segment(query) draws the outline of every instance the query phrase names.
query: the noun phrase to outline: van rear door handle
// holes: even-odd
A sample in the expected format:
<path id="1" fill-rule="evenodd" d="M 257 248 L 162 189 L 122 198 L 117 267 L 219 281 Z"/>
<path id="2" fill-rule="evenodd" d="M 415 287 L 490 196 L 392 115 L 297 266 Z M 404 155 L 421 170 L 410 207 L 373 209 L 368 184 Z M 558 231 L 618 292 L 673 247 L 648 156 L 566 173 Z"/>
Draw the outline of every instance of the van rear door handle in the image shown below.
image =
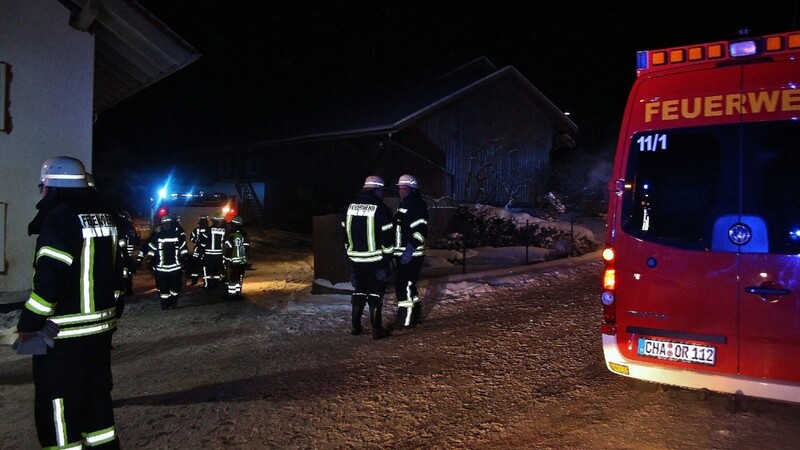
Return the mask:
<path id="1" fill-rule="evenodd" d="M 744 291 L 750 294 L 754 294 L 764 296 L 783 296 L 791 294 L 791 291 L 787 289 L 777 288 L 769 288 L 754 286 L 745 287 Z"/>

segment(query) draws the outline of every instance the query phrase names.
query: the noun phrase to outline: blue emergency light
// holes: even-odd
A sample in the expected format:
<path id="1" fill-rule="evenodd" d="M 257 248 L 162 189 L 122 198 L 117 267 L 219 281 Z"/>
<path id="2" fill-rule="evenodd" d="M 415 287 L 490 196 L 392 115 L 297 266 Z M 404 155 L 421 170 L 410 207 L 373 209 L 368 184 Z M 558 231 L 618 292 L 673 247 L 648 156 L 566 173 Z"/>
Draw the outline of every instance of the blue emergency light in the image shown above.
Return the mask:
<path id="1" fill-rule="evenodd" d="M 748 40 L 744 41 L 731 42 L 729 48 L 729 52 L 731 56 L 735 58 L 737 57 L 750 56 L 754 55 L 758 53 L 758 46 L 756 40 Z"/>
<path id="2" fill-rule="evenodd" d="M 637 70 L 647 69 L 649 62 L 649 51 L 638 51 L 636 54 L 636 59 L 637 61 L 636 66 Z"/>

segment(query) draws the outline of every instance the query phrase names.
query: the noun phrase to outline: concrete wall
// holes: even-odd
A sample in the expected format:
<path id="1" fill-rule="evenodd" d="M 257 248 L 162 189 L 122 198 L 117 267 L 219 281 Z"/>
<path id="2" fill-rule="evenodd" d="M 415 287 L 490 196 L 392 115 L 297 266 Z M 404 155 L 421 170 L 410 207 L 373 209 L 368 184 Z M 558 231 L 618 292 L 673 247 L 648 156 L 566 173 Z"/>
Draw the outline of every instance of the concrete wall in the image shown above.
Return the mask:
<path id="1" fill-rule="evenodd" d="M 41 163 L 50 157 L 64 155 L 79 158 L 91 170 L 93 112 L 92 108 L 94 45 L 94 37 L 69 27 L 69 11 L 56 0 L 0 0 L 0 60 L 11 65 L 8 113 L 11 117 L 12 127 L 10 133 L 0 132 L 0 210 L 4 210 L 5 222 L 0 222 L 4 261 L 0 261 L 0 302 L 22 301 L 26 298 L 30 285 L 35 237 L 27 236 L 27 225 L 36 213 L 35 204 L 41 199 L 37 188 Z"/>

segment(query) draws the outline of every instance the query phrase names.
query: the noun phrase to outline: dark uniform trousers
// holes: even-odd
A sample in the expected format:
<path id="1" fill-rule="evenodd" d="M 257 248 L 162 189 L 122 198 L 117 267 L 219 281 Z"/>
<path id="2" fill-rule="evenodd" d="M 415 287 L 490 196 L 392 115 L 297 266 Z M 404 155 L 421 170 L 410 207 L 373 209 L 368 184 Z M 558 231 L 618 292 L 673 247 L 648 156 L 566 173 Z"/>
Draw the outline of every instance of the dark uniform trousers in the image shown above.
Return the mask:
<path id="1" fill-rule="evenodd" d="M 370 321 L 372 329 L 373 338 L 378 338 L 382 337 L 383 330 L 382 323 L 382 312 L 383 298 L 386 287 L 386 279 L 378 280 L 376 276 L 377 271 L 382 266 L 372 263 L 351 263 L 353 273 L 354 291 L 351 297 L 352 309 L 352 329 L 355 334 L 359 334 L 362 330 L 361 319 L 365 305 L 369 304 L 370 310 Z"/>
<path id="2" fill-rule="evenodd" d="M 225 273 L 223 254 L 210 254 L 206 253 L 203 258 L 203 271 L 204 287 L 213 287 L 221 280 L 222 280 Z"/>
<path id="3" fill-rule="evenodd" d="M 246 267 L 246 263 L 227 263 L 226 268 L 228 289 L 227 294 L 231 296 L 241 295 L 242 291 L 243 281 Z"/>
<path id="4" fill-rule="evenodd" d="M 156 270 L 155 276 L 156 278 L 156 283 L 160 296 L 162 309 L 176 306 L 178 297 L 183 287 L 183 274 L 181 270 L 163 271 Z"/>
<path id="5" fill-rule="evenodd" d="M 119 443 L 116 434 L 111 393 L 112 388 L 111 359 L 110 352 L 112 333 L 107 331 L 97 334 L 56 340 L 55 346 L 44 355 L 35 355 L 32 362 L 35 391 L 35 418 L 39 441 L 45 447 L 56 447 L 84 443 L 86 448 L 119 449 Z"/>

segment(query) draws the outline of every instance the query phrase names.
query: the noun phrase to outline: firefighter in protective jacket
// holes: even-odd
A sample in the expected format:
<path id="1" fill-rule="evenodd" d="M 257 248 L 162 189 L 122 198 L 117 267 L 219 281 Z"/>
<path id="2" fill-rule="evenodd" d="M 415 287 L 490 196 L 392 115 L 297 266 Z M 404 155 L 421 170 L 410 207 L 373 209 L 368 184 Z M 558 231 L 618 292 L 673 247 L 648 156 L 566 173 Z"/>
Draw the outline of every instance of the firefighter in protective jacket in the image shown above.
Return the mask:
<path id="1" fill-rule="evenodd" d="M 50 198 L 48 210 L 40 209 L 34 266 L 33 287 L 29 298 L 21 312 L 17 329 L 20 336 L 16 344 L 19 353 L 33 354 L 33 377 L 35 389 L 35 421 L 40 444 L 47 448 L 119 448 L 114 418 L 111 394 L 112 382 L 110 353 L 112 334 L 122 310 L 120 295 L 124 287 L 122 271 L 123 267 L 114 211 L 101 200 L 99 194 L 87 185 L 84 166 L 79 160 L 69 157 L 59 157 L 46 160 L 41 169 L 43 195 Z"/>
<path id="2" fill-rule="evenodd" d="M 148 265 L 155 270 L 156 284 L 160 297 L 162 310 L 177 308 L 177 300 L 183 285 L 182 261 L 188 254 L 185 236 L 176 226 L 174 219 L 170 215 L 166 215 L 161 218 L 160 230 L 148 240 L 146 256 L 148 260 Z"/>
<path id="3" fill-rule="evenodd" d="M 383 201 L 383 179 L 377 176 L 369 176 L 355 199 L 348 207 L 342 221 L 346 252 L 351 264 L 351 269 L 354 291 L 351 297 L 352 307 L 352 327 L 351 334 L 358 335 L 362 332 L 361 317 L 366 304 L 370 305 L 370 318 L 373 339 L 383 338 L 382 313 L 383 299 L 387 281 L 387 274 L 392 251 L 392 232 L 393 226 L 391 212 Z"/>
<path id="4" fill-rule="evenodd" d="M 119 236 L 119 246 L 124 249 L 124 270 L 125 290 L 122 294 L 129 296 L 133 294 L 133 276 L 136 272 L 136 267 L 135 246 L 140 244 L 140 238 L 138 233 L 135 228 L 133 221 L 130 215 L 127 211 L 120 211 L 117 216 L 118 220 L 117 224 Z"/>
<path id="5" fill-rule="evenodd" d="M 203 271 L 204 287 L 208 288 L 216 286 L 224 277 L 223 243 L 227 231 L 225 219 L 220 213 L 212 217 L 212 222 L 204 239 L 199 240 L 203 254 Z"/>
<path id="6" fill-rule="evenodd" d="M 419 191 L 417 180 L 413 175 L 401 175 L 397 184 L 401 199 L 399 206 L 394 216 L 395 226 L 395 240 L 394 251 L 396 272 L 395 281 L 395 290 L 398 306 L 395 327 L 399 328 L 408 327 L 414 327 L 421 321 L 421 305 L 417 285 L 424 259 L 426 246 L 428 213 L 427 206 Z"/>
<path id="7" fill-rule="evenodd" d="M 192 286 L 197 285 L 200 276 L 203 268 L 203 247 L 200 243 L 208 238 L 209 226 L 208 216 L 204 215 L 199 218 L 197 227 L 192 230 L 189 239 L 193 246 L 192 252 L 190 256 L 187 260 L 189 267 L 189 274 Z"/>
<path id="8" fill-rule="evenodd" d="M 227 278 L 227 295 L 234 298 L 241 297 L 244 274 L 248 262 L 247 255 L 249 244 L 246 234 L 243 229 L 243 219 L 239 216 L 235 216 L 231 222 L 231 229 L 225 238 L 223 249 L 223 255 L 225 263 Z"/>

